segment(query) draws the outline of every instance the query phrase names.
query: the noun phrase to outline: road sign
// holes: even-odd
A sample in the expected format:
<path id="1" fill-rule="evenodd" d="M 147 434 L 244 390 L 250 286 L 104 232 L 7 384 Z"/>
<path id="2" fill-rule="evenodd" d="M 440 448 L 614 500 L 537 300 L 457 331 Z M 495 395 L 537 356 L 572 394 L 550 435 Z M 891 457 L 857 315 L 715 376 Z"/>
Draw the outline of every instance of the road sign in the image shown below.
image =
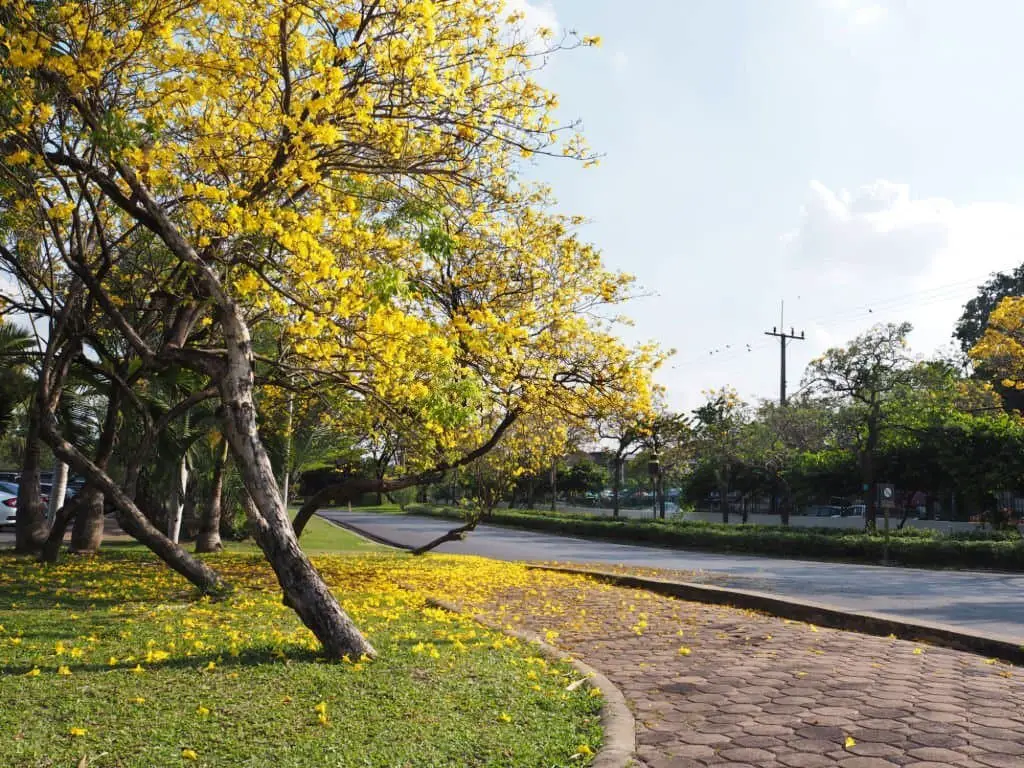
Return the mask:
<path id="1" fill-rule="evenodd" d="M 895 501 L 894 486 L 891 484 L 878 484 L 880 506 L 884 509 L 891 509 L 895 507 Z"/>

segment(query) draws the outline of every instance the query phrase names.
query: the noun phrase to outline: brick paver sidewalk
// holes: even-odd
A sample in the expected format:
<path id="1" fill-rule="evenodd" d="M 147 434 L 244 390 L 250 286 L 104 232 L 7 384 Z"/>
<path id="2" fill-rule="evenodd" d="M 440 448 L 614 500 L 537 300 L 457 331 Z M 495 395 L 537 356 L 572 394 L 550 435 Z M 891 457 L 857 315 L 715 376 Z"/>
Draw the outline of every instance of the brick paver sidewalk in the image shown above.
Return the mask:
<path id="1" fill-rule="evenodd" d="M 484 613 L 506 624 L 549 634 L 552 641 L 603 672 L 624 692 L 637 718 L 638 759 L 649 768 L 755 767 L 760 768 L 886 768 L 897 765 L 918 768 L 1024 768 L 1024 670 L 970 654 L 912 643 L 823 629 L 740 610 L 696 604 L 576 578 L 551 582 L 538 575 L 535 587 L 511 588 L 484 606 Z"/>

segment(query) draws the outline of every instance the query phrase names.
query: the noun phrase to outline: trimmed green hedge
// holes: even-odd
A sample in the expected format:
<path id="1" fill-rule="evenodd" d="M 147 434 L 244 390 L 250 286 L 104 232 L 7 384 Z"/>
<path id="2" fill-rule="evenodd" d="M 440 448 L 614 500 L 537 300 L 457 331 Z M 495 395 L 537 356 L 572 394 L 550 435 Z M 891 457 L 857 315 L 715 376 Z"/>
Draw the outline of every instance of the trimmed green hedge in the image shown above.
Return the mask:
<path id="1" fill-rule="evenodd" d="M 713 552 L 753 554 L 805 559 L 850 561 L 875 564 L 882 562 L 884 553 L 884 535 L 842 529 L 718 524 L 699 522 L 616 519 L 600 516 L 501 509 L 494 511 L 486 522 L 552 533 Z M 890 533 L 889 561 L 907 566 L 927 568 L 967 568 L 1012 571 L 1024 571 L 1024 542 L 1017 532 L 975 532 L 949 535 L 934 531 L 907 529 Z M 458 509 L 411 505 L 408 512 L 458 520 L 462 514 Z"/>

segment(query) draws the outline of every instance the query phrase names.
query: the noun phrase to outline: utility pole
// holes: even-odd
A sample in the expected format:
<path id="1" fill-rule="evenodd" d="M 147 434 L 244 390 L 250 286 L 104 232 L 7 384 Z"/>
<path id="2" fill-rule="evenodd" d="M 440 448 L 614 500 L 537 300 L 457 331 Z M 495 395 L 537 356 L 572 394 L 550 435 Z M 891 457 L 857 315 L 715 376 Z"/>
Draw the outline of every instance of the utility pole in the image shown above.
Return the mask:
<path id="1" fill-rule="evenodd" d="M 787 382 L 786 367 L 787 340 L 805 340 L 805 335 L 803 330 L 798 337 L 792 327 L 787 334 L 784 328 L 784 301 L 780 306 L 780 325 L 773 328 L 771 332 L 766 331 L 765 335 L 780 338 L 780 390 L 779 399 L 780 407 L 785 407 L 787 402 L 786 397 L 786 386 Z M 786 500 L 779 497 L 777 479 L 773 484 L 771 503 L 772 512 L 781 514 L 784 523 L 788 525 L 788 517 L 782 508 Z"/>
<path id="2" fill-rule="evenodd" d="M 780 312 L 780 325 L 773 328 L 771 332 L 765 332 L 765 335 L 780 338 L 780 396 L 779 398 L 780 406 L 786 406 L 786 358 L 787 340 L 805 340 L 805 334 L 802 330 L 800 335 L 796 335 L 792 327 L 788 334 L 782 326 L 784 303 Z"/>

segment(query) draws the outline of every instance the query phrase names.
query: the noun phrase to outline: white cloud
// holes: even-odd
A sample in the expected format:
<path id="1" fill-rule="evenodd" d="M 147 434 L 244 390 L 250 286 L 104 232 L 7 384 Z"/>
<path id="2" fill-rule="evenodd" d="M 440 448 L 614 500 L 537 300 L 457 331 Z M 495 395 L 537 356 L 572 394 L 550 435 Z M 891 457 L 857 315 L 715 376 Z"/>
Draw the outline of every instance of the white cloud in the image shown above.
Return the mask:
<path id="1" fill-rule="evenodd" d="M 790 236 L 799 258 L 808 264 L 843 273 L 853 270 L 882 270 L 889 274 L 906 275 L 917 274 L 931 262 L 936 252 L 947 244 L 953 204 L 940 199 L 911 200 L 908 186 L 881 180 L 861 187 L 852 193 L 845 190 L 834 192 L 818 181 L 810 182 L 810 196 L 802 210 L 800 229 Z"/>
<path id="2" fill-rule="evenodd" d="M 852 26 L 865 27 L 881 23 L 888 17 L 889 10 L 885 5 L 869 0 L 824 0 L 824 5 L 837 13 L 841 14 L 843 19 Z"/>
<path id="3" fill-rule="evenodd" d="M 1008 270 L 1024 262 L 1024 204 L 981 202 L 958 204 L 943 198 L 914 198 L 908 185 L 879 180 L 856 189 L 835 191 L 813 180 L 796 230 L 783 237 L 791 272 L 790 285 L 803 296 L 800 322 L 808 324 L 814 342 L 843 341 L 876 322 L 908 320 L 915 325 L 914 346 L 924 354 L 946 345 L 964 303 L 974 295 L 979 284 L 992 272 Z"/>

